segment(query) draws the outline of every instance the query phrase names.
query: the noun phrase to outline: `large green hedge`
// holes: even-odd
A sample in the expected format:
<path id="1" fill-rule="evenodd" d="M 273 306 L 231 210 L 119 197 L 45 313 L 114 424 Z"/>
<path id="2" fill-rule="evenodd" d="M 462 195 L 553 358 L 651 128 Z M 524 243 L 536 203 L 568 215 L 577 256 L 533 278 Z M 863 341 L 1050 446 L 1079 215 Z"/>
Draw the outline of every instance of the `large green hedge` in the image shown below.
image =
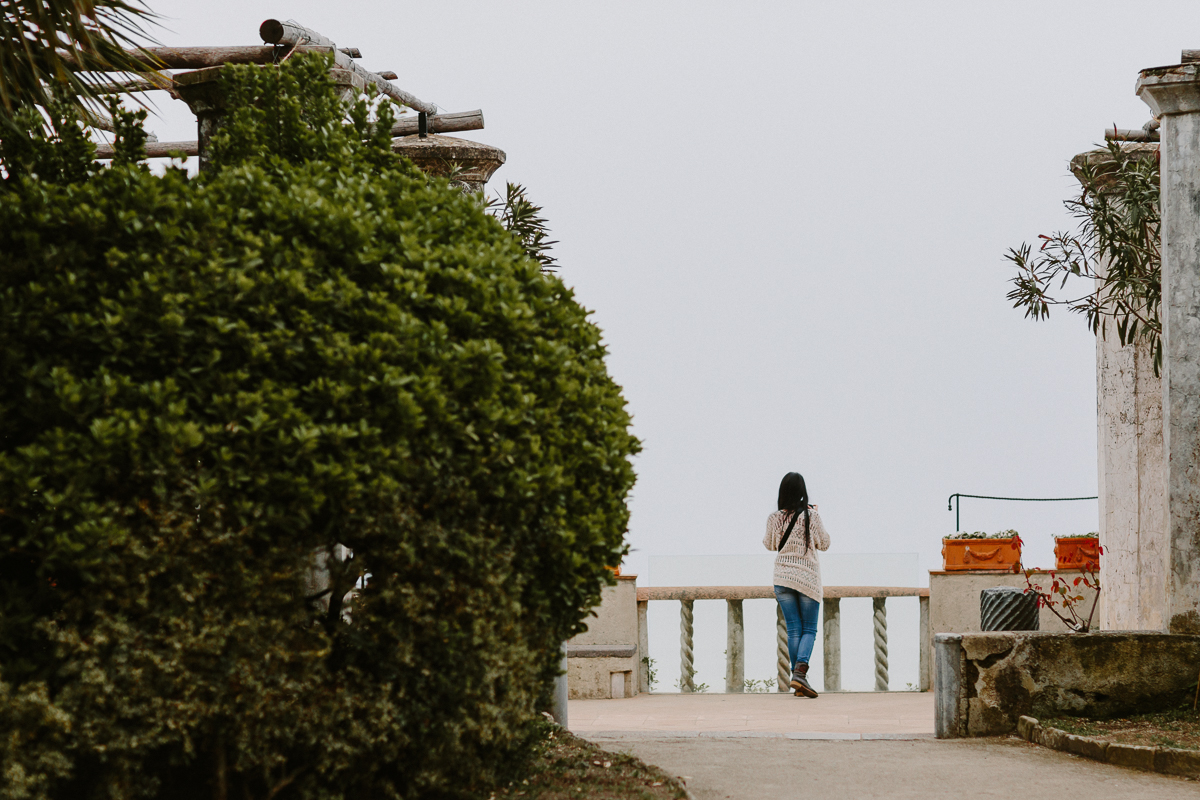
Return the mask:
<path id="1" fill-rule="evenodd" d="M 0 162 L 10 174 L 0 195 L 0 797 L 354 798 L 472 796 L 519 770 L 535 712 L 557 667 L 557 644 L 575 632 L 622 552 L 635 441 L 620 390 L 607 375 L 600 333 L 560 279 L 542 272 L 476 199 L 426 177 L 387 149 L 388 113 L 373 128 L 361 101 L 346 124 L 321 60 L 297 58 L 280 69 L 228 68 L 228 88 L 241 105 L 217 145 L 217 169 L 197 179 L 173 169 L 158 177 L 124 157 L 109 169 L 47 169 L 44 142 Z M 333 589 L 314 600 L 314 568 L 323 564 Z M 356 583 L 360 586 L 346 609 L 338 601 Z"/>

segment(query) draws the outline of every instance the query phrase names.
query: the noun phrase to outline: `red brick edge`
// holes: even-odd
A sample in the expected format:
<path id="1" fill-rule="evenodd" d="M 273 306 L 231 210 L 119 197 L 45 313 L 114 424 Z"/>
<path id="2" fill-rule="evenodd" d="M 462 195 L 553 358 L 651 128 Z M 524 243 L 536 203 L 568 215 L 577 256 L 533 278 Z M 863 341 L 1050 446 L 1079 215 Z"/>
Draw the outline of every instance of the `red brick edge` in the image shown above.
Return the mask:
<path id="1" fill-rule="evenodd" d="M 1033 717 L 1023 716 L 1018 720 L 1017 732 L 1023 739 L 1049 748 L 1116 765 L 1196 779 L 1200 779 L 1200 751 L 1120 744 L 1093 737 L 1079 736 L 1051 727 L 1044 727 Z"/>

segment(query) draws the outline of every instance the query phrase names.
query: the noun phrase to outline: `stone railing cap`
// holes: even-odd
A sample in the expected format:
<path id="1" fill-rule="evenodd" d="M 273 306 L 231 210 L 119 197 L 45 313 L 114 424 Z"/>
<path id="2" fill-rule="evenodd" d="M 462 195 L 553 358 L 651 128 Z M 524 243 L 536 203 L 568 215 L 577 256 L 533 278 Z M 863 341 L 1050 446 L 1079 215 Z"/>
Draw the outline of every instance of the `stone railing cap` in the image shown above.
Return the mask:
<path id="1" fill-rule="evenodd" d="M 637 645 L 595 645 L 567 644 L 567 658 L 631 658 L 636 656 Z"/>
<path id="2" fill-rule="evenodd" d="M 713 600 L 774 599 L 773 586 L 676 586 L 672 587 L 640 587 L 637 591 L 637 601 L 662 600 Z M 849 586 L 823 586 L 823 599 L 891 597 L 929 597 L 929 589 L 920 587 Z"/>

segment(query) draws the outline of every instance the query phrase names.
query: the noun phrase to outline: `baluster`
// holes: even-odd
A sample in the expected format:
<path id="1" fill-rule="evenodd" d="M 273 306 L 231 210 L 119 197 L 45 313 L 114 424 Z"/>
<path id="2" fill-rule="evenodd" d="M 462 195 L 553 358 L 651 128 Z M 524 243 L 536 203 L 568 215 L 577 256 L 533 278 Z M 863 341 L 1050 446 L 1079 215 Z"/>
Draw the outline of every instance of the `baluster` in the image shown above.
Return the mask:
<path id="1" fill-rule="evenodd" d="M 874 612 L 873 616 L 875 668 L 875 691 L 887 691 L 889 678 L 888 673 L 887 627 L 885 597 L 874 597 L 873 602 Z"/>
<path id="2" fill-rule="evenodd" d="M 920 596 L 919 604 L 919 691 L 926 692 L 930 690 L 931 678 L 931 654 L 930 609 L 928 596 Z"/>
<path id="3" fill-rule="evenodd" d="M 776 603 L 777 617 L 777 658 L 778 692 L 788 692 L 791 672 L 790 663 L 790 657 L 788 647 L 786 622 L 781 607 Z"/>
<path id="4" fill-rule="evenodd" d="M 648 600 L 637 600 L 638 631 L 638 692 L 650 692 L 649 673 L 648 620 L 647 616 L 648 610 Z"/>
<path id="5" fill-rule="evenodd" d="M 827 692 L 836 692 L 841 691 L 841 667 L 842 663 L 840 644 L 840 598 L 825 598 L 823 605 L 823 689 Z"/>
<path id="6" fill-rule="evenodd" d="M 680 688 L 681 692 L 689 693 L 694 691 L 694 687 L 693 624 L 693 600 L 681 600 L 680 637 L 680 645 L 681 667 Z"/>
<path id="7" fill-rule="evenodd" d="M 745 688 L 744 667 L 744 634 L 743 601 L 739 599 L 727 599 L 726 693 L 743 693 Z"/>

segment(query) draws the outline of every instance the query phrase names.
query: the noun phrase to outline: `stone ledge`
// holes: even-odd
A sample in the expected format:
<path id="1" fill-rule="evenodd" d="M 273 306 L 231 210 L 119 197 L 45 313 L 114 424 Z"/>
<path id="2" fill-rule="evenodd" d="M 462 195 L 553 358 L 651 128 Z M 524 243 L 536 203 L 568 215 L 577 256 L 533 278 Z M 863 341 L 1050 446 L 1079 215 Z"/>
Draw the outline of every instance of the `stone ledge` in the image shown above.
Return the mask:
<path id="1" fill-rule="evenodd" d="M 1074 735 L 1053 727 L 1043 727 L 1036 718 L 1023 715 L 1018 722 L 1017 730 L 1020 737 L 1034 744 L 1119 766 L 1133 768 L 1196 779 L 1200 779 L 1200 751 L 1132 745 L 1110 742 L 1099 738 Z"/>
<path id="2" fill-rule="evenodd" d="M 1125 631 L 1088 633 L 1012 632 L 934 634 L 936 693 L 934 726 L 940 738 L 1007 735 L 1017 729 L 1019 717 L 1091 716 L 1101 718 L 1121 716 L 1134 711 L 1174 707 L 1186 691 L 1194 692 L 1195 663 L 1200 662 L 1200 636 L 1146 632 Z"/>
<path id="3" fill-rule="evenodd" d="M 637 651 L 637 645 L 568 645 L 567 646 L 567 658 L 631 658 L 635 656 Z"/>

